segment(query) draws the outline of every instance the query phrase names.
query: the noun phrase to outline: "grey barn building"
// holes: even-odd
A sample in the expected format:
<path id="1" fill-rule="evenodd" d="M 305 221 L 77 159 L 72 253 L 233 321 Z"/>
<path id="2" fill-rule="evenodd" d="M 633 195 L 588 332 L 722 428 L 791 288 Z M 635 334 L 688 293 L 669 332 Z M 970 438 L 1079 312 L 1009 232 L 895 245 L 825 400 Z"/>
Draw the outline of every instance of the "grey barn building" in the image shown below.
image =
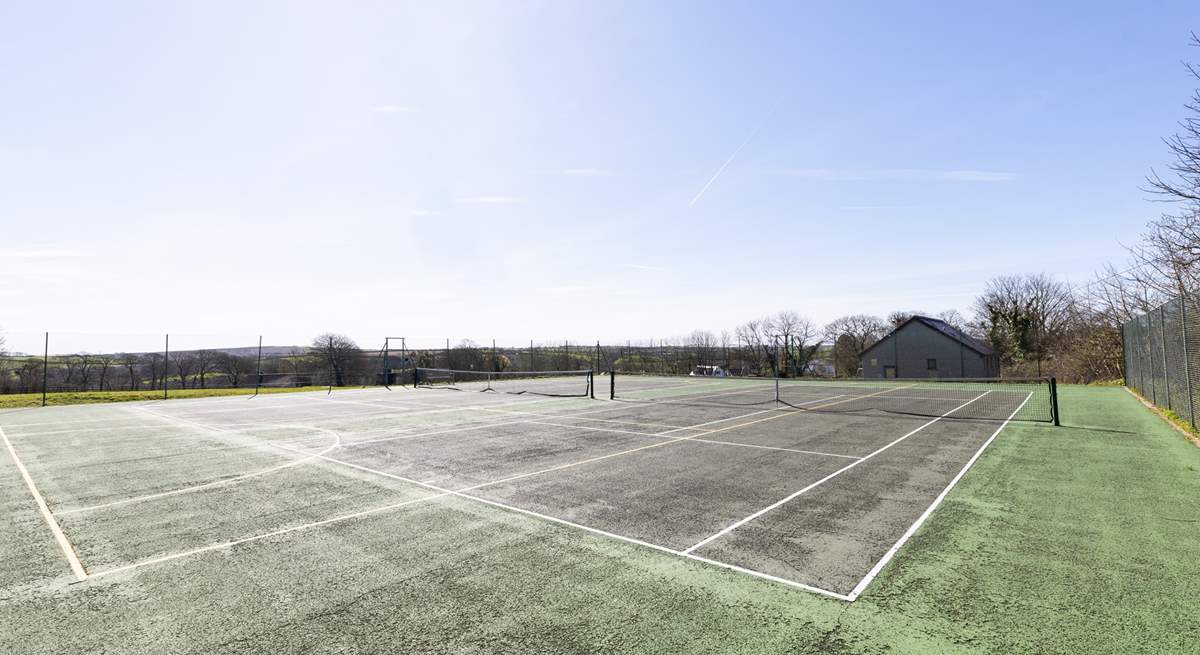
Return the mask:
<path id="1" fill-rule="evenodd" d="M 862 377 L 867 378 L 999 378 L 999 358 L 994 350 L 939 319 L 918 315 L 909 319 L 862 352 Z"/>

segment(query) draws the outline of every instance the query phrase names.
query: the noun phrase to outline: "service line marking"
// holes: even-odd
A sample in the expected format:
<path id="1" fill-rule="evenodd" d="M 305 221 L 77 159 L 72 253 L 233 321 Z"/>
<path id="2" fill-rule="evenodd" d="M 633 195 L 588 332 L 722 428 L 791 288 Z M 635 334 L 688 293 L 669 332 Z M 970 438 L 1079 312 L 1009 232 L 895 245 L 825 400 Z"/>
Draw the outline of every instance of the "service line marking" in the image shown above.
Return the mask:
<path id="1" fill-rule="evenodd" d="M 745 517 L 687 548 L 684 552 L 690 553 L 726 535 L 740 527 L 778 508 L 813 489 L 867 461 L 926 428 L 940 421 L 950 414 L 961 409 L 987 395 L 990 391 L 985 392 L 949 411 L 931 420 L 856 461 L 808 485 L 784 498 Z"/>
<path id="2" fill-rule="evenodd" d="M 197 492 L 208 489 L 230 485 L 244 480 L 262 476 L 300 465 L 319 454 L 328 454 L 337 448 L 341 442 L 341 436 L 336 432 L 322 428 L 301 427 L 300 429 L 312 429 L 333 436 L 333 442 L 324 449 L 318 453 L 310 453 L 305 457 L 282 464 L 206 483 L 140 496 L 132 497 L 110 502 L 64 510 L 59 510 L 58 515 L 64 515 L 92 511 L 179 495 Z M 273 424 L 270 427 L 299 427 Z"/>

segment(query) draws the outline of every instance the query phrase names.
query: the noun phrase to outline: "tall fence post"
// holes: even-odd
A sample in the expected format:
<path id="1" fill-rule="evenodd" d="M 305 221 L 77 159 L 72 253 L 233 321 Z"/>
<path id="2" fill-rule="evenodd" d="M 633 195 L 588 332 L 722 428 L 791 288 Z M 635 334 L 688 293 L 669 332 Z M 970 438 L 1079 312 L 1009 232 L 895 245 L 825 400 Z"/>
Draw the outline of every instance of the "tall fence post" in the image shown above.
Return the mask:
<path id="1" fill-rule="evenodd" d="M 1144 397 L 1146 394 L 1146 365 L 1150 360 L 1143 360 L 1141 356 L 1143 351 L 1141 342 L 1144 339 L 1139 339 L 1138 347 L 1140 379 L 1140 392 Z M 1145 344 L 1144 352 L 1149 353 L 1151 350 L 1149 340 L 1149 328 L 1143 333 L 1139 328 L 1138 332 L 1144 338 Z M 1149 324 L 1148 315 L 1147 316 L 1147 325 Z M 1151 378 L 1152 376 L 1152 368 L 1151 370 Z"/>
<path id="2" fill-rule="evenodd" d="M 169 373 L 169 334 L 165 334 L 164 359 L 163 382 L 163 398 L 168 399 Z"/>
<path id="3" fill-rule="evenodd" d="M 49 333 L 45 332 L 45 338 L 43 368 L 42 402 L 44 408 L 47 404 L 48 366 L 48 349 Z"/>
<path id="4" fill-rule="evenodd" d="M 1181 341 L 1183 348 L 1183 355 L 1184 376 L 1189 408 L 1191 423 L 1193 428 L 1197 428 L 1197 420 L 1195 410 L 1195 403 L 1194 399 L 1195 395 L 1191 375 L 1191 369 L 1190 354 L 1188 348 L 1187 313 L 1186 307 L 1187 299 L 1186 295 L 1181 295 L 1179 300 L 1180 304 L 1180 313 Z"/>
<path id="5" fill-rule="evenodd" d="M 1171 399 L 1170 380 L 1170 376 L 1168 368 L 1166 353 L 1165 310 L 1165 304 L 1159 307 L 1160 346 L 1163 368 L 1163 387 L 1166 394 L 1166 401 L 1165 406 L 1169 409 L 1173 409 Z"/>
<path id="6" fill-rule="evenodd" d="M 252 397 L 256 397 L 259 393 L 262 382 L 262 371 L 261 367 L 262 357 L 262 345 L 263 339 L 260 334 L 258 342 L 256 370 L 256 378 L 255 391 Z"/>

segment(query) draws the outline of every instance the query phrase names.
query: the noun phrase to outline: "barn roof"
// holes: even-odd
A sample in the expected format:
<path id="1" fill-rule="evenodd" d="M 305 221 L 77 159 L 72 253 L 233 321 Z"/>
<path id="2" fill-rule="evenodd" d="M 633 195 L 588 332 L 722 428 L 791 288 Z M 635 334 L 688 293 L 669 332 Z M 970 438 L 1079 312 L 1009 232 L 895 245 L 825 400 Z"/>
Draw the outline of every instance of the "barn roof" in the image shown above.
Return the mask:
<path id="1" fill-rule="evenodd" d="M 995 354 L 995 350 L 964 333 L 960 330 L 940 319 L 919 315 L 914 315 L 873 344 L 865 349 L 863 355 L 891 337 L 897 332 L 912 322 L 917 321 L 931 328 L 954 341 L 979 354 L 987 356 Z"/>

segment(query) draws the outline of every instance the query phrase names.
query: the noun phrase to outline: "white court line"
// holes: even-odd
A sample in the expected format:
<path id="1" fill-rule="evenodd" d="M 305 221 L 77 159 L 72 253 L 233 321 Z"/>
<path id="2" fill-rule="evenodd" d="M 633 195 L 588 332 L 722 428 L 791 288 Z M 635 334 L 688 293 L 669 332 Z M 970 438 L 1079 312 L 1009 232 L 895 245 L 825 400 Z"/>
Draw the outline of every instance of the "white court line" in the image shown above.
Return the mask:
<path id="1" fill-rule="evenodd" d="M 92 576 L 106 575 L 253 541 L 396 508 L 449 494 L 504 508 L 624 541 L 637 544 L 690 559 L 843 600 L 849 600 L 845 595 L 763 573 L 649 543 L 515 507 L 506 506 L 496 502 L 470 495 L 464 492 L 618 456 L 697 438 L 706 435 L 794 415 L 790 413 L 775 413 L 771 410 L 760 410 L 743 415 L 713 420 L 685 428 L 677 428 L 661 434 L 711 425 L 768 413 L 773 415 L 744 423 L 712 429 L 691 437 L 682 437 L 620 452 L 570 463 L 463 488 L 457 491 L 445 490 L 440 487 L 322 455 L 317 458 L 360 470 L 400 480 L 438 491 L 437 495 L 304 525 L 224 543 L 204 547 L 135 563 L 96 573 Z M 307 454 L 303 451 L 291 449 L 295 452 Z"/>
<path id="2" fill-rule="evenodd" d="M 423 432 L 409 433 L 394 436 L 348 442 L 344 444 L 344 448 L 353 448 L 362 445 L 392 441 L 409 439 L 474 430 L 523 424 L 528 423 L 537 419 L 520 419 L 511 421 L 498 421 L 487 423 L 480 423 L 469 425 Z M 628 409 L 628 405 L 622 405 L 617 403 L 608 406 L 589 410 L 559 414 L 553 416 L 564 418 L 573 418 L 585 415 L 622 409 Z M 723 420 L 731 420 L 739 417 L 731 417 Z"/>
<path id="3" fill-rule="evenodd" d="M 92 578 L 105 576 L 146 566 L 165 562 L 203 553 L 232 547 L 238 545 L 257 541 L 312 528 L 322 526 L 391 510 L 432 499 L 443 494 L 419 498 L 314 522 L 282 529 L 245 538 L 210 545 L 186 551 L 175 553 L 96 572 L 91 575 Z"/>
<path id="4" fill-rule="evenodd" d="M 438 491 L 456 494 L 471 490 L 587 463 L 663 445 L 687 439 L 687 437 L 653 444 L 621 452 L 571 463 L 468 487 L 455 492 L 415 480 L 372 469 L 324 455 L 317 455 L 278 444 L 277 447 L 364 471 L 400 480 Z M 409 501 L 402 503 L 307 524 L 230 542 L 225 542 L 131 564 L 99 572 L 93 573 L 92 577 L 108 574 L 219 549 L 268 537 L 309 528 L 407 505 L 418 501 Z M 709 421 L 705 425 L 732 419 L 722 419 L 718 421 Z M 745 415 L 751 416 L 763 413 L 765 410 Z M 711 431 L 718 432 L 729 428 L 723 428 Z"/>
<path id="5" fill-rule="evenodd" d="M 602 530 L 570 521 L 457 491 L 450 490 L 382 471 L 323 456 L 326 460 L 366 472 L 417 485 L 438 492 L 425 497 L 345 515 L 232 541 L 221 543 L 159 557 L 93 573 L 91 577 L 100 577 L 252 542 L 286 534 L 401 508 L 406 506 L 450 496 L 458 497 L 613 539 L 745 574 L 845 601 L 851 600 L 842 594 L 730 564 L 686 553 L 653 543 Z"/>
<path id="6" fill-rule="evenodd" d="M 856 460 L 861 459 L 856 456 L 772 446 L 722 441 L 698 438 L 693 438 L 688 441 L 735 447 L 741 447 L 761 449 L 842 458 Z M 657 434 L 591 426 L 579 426 L 534 420 L 531 424 L 609 433 L 624 434 L 653 438 L 661 436 Z M 680 431 L 692 428 L 675 428 Z"/>
<path id="7" fill-rule="evenodd" d="M 58 515 L 66 515 L 97 510 L 201 491 L 207 489 L 230 485 L 248 479 L 258 477 L 303 464 L 316 454 L 327 454 L 337 448 L 341 442 L 341 436 L 336 432 L 322 428 L 303 426 L 291 426 L 273 424 L 269 427 L 290 427 L 302 429 L 311 429 L 333 435 L 334 442 L 318 453 L 310 454 L 306 457 L 278 465 L 224 479 L 197 485 L 94 505 L 57 511 Z"/>
<path id="8" fill-rule="evenodd" d="M 858 460 L 840 469 L 778 501 L 745 517 L 687 548 L 684 552 L 690 553 L 752 521 L 772 511 L 811 490 L 874 457 L 931 425 L 938 422 L 950 414 L 961 409 L 987 395 L 991 391 L 986 391 L 980 395 L 926 423 Z"/>
<path id="9" fill-rule="evenodd" d="M 49 508 L 45 500 L 37 488 L 28 471 L 16 452 L 4 430 L 0 427 L 0 437 L 4 442 L 14 463 L 17 467 L 50 530 L 67 560 L 72 571 L 78 580 L 85 580 L 88 576 L 72 545 L 65 535 L 57 520 Z"/>
<path id="10" fill-rule="evenodd" d="M 686 429 L 686 426 L 680 426 L 647 422 L 607 419 L 593 418 L 582 416 L 579 420 L 617 424 L 661 428 Z M 562 415 L 545 413 L 492 409 L 488 408 L 483 411 L 519 416 L 521 415 L 528 416 L 533 416 L 549 418 L 559 418 L 564 416 Z"/>
<path id="11" fill-rule="evenodd" d="M 99 432 L 124 431 L 147 430 L 162 430 L 164 426 L 158 425 L 149 426 L 144 425 L 140 426 L 123 426 L 111 427 L 79 428 L 63 430 L 43 431 L 13 435 L 17 438 L 32 438 L 52 435 L 69 434 L 77 434 L 81 433 L 88 434 Z"/>
<path id="12" fill-rule="evenodd" d="M 960 480 L 1001 432 L 1033 396 L 1031 391 L 1022 402 L 982 445 L 930 505 L 899 539 L 871 569 L 868 573 L 854 588 L 848 596 L 850 601 L 856 600 L 901 548 L 915 533 L 941 503 L 952 489 Z"/>
<path id="13" fill-rule="evenodd" d="M 469 494 L 464 492 L 494 484 L 498 484 L 508 480 L 502 480 L 466 488 L 462 490 L 451 490 L 323 455 L 323 459 L 365 472 L 419 485 L 440 493 L 421 500 L 429 500 L 450 495 L 466 499 L 588 532 L 602 536 L 730 570 L 846 601 L 851 600 L 846 596 L 839 593 L 719 561 L 695 555 L 631 537 L 611 532 L 530 510 Z"/>

